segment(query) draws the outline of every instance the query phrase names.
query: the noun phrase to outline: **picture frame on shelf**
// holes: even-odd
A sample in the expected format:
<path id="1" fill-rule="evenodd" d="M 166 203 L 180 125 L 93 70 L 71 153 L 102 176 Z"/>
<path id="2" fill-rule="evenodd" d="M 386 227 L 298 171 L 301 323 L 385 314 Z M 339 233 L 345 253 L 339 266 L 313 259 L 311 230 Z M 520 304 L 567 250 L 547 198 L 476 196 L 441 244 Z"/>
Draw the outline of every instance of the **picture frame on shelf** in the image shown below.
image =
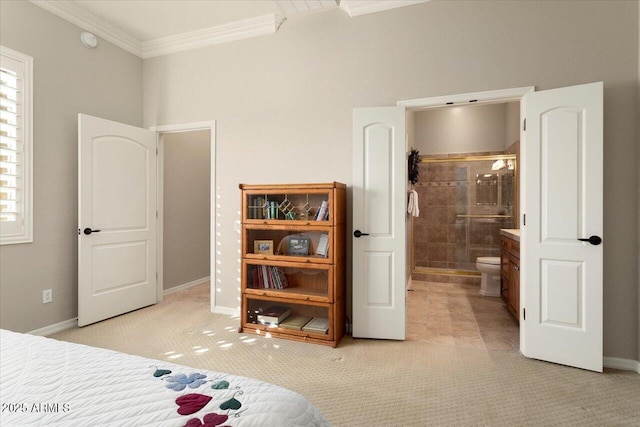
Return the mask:
<path id="1" fill-rule="evenodd" d="M 271 255 L 273 255 L 273 240 L 255 240 L 254 243 L 254 254 Z"/>
<path id="2" fill-rule="evenodd" d="M 328 253 L 329 239 L 327 234 L 321 234 L 319 240 L 316 250 L 315 255 L 318 256 L 326 258 L 328 255 Z"/>
<path id="3" fill-rule="evenodd" d="M 310 241 L 310 237 L 298 236 L 290 236 L 288 240 L 287 251 L 288 255 L 301 256 L 309 256 Z"/>

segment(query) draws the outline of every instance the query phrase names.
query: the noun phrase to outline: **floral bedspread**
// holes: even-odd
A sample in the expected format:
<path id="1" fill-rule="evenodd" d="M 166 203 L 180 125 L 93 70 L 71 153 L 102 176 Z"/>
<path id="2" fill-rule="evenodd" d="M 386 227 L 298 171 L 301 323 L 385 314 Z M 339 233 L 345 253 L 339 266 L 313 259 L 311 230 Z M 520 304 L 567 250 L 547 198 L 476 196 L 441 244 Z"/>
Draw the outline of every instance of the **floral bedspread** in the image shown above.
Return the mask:
<path id="1" fill-rule="evenodd" d="M 0 401 L 2 408 L 0 415 L 0 425 L 7 426 L 188 426 L 329 426 L 328 422 L 311 403 L 299 394 L 275 385 L 248 378 L 213 371 L 197 370 L 183 366 L 98 348 L 0 330 Z"/>

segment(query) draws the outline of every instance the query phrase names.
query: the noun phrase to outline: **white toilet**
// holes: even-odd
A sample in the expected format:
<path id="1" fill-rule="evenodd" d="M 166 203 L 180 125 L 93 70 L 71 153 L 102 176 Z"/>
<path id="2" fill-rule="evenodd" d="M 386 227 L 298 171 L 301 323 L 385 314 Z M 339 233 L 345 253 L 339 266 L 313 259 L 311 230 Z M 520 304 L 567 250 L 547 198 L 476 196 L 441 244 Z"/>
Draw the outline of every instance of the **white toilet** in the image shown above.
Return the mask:
<path id="1" fill-rule="evenodd" d="M 491 297 L 500 297 L 500 275 L 501 261 L 500 257 L 478 257 L 476 260 L 476 269 L 481 272 L 481 282 L 480 295 Z"/>

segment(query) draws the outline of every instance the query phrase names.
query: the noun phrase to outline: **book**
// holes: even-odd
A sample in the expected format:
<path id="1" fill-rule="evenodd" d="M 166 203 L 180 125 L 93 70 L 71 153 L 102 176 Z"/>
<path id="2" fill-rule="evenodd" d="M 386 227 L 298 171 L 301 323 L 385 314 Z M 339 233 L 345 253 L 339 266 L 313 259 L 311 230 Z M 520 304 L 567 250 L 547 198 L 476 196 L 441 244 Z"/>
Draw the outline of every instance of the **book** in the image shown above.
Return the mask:
<path id="1" fill-rule="evenodd" d="M 321 318 L 315 317 L 302 327 L 302 330 L 305 331 L 319 333 L 327 333 L 329 328 L 328 325 L 328 318 Z"/>
<path id="2" fill-rule="evenodd" d="M 283 289 L 288 287 L 288 281 L 286 276 L 282 269 L 276 266 L 258 265 L 250 265 L 248 268 L 247 278 L 248 276 L 248 287 L 254 289 Z"/>
<path id="3" fill-rule="evenodd" d="M 257 319 L 259 323 L 266 324 L 272 324 L 277 325 L 285 319 L 290 315 L 291 311 L 288 307 L 280 306 L 270 306 L 262 312 L 257 315 Z"/>
<path id="4" fill-rule="evenodd" d="M 300 330 L 312 319 L 311 317 L 298 315 L 294 315 L 289 317 L 282 322 L 277 326 L 287 329 Z"/>
<path id="5" fill-rule="evenodd" d="M 328 201 L 324 200 L 326 201 L 322 201 L 321 205 L 317 212 L 315 217 L 314 220 L 319 221 L 327 220 L 325 218 L 328 213 Z"/>
<path id="6" fill-rule="evenodd" d="M 283 289 L 288 287 L 288 280 L 283 270 L 279 268 L 275 267 L 277 271 L 278 276 L 280 283 L 280 289 Z"/>

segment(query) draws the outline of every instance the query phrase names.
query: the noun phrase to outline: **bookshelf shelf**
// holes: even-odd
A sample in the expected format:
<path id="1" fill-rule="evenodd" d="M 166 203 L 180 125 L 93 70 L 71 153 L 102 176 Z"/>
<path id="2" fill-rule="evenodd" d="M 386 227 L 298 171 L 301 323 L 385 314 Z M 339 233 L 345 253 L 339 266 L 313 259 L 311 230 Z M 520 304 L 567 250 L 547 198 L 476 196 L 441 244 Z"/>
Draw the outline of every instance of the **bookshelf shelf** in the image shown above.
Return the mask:
<path id="1" fill-rule="evenodd" d="M 241 282 L 242 297 L 241 318 L 241 330 L 276 337 L 328 345 L 336 347 L 345 334 L 345 217 L 346 185 L 333 182 L 324 184 L 260 185 L 240 185 L 242 196 L 242 259 Z M 274 307 L 283 308 L 289 311 L 288 318 L 280 320 L 285 326 L 264 323 L 266 316 Z M 325 319 L 327 324 L 312 328 L 313 323 L 323 322 L 319 319 Z M 295 326 L 290 325 L 295 317 Z"/>

